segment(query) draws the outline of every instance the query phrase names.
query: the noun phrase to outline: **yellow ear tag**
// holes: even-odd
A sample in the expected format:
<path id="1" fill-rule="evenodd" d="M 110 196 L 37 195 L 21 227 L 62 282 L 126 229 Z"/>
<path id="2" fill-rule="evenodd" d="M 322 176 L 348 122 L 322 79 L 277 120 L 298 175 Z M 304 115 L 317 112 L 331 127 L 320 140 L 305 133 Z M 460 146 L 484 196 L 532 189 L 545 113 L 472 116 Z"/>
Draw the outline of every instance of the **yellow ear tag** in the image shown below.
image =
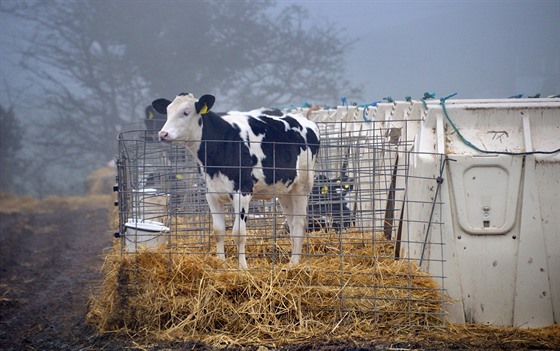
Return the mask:
<path id="1" fill-rule="evenodd" d="M 154 116 L 152 112 L 150 111 L 148 114 L 148 119 L 151 120 L 152 120 Z"/>
<path id="2" fill-rule="evenodd" d="M 207 113 L 208 112 L 208 108 L 206 104 L 203 104 L 205 105 L 201 108 L 199 113 L 202 115 Z"/>
<path id="3" fill-rule="evenodd" d="M 327 186 L 323 186 L 321 189 L 321 194 L 326 194 L 328 192 L 328 188 Z"/>

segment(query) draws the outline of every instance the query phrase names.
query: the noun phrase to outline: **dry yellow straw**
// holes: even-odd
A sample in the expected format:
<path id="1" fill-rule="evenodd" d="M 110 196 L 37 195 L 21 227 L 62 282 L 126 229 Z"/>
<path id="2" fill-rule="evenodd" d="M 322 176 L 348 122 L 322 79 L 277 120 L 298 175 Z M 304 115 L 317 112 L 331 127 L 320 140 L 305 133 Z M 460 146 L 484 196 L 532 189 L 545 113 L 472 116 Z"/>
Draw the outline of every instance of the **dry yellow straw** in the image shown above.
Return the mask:
<path id="1" fill-rule="evenodd" d="M 435 282 L 411 261 L 391 259 L 392 243 L 380 240 L 374 243 L 357 240 L 338 247 L 325 237 L 312 237 L 307 240 L 307 257 L 301 265 L 291 268 L 282 263 L 271 265 L 270 244 L 256 242 L 247 246 L 251 269 L 247 272 L 237 270 L 236 258 L 228 258 L 224 263 L 205 251 L 206 247 L 184 254 L 166 250 L 121 256 L 117 246 L 107 257 L 104 269 L 106 276 L 102 292 L 93 299 L 90 318 L 102 331 L 122 330 L 133 335 L 160 339 L 201 340 L 213 345 L 227 345 L 257 343 L 292 343 L 316 337 L 365 336 L 391 326 L 409 327 L 442 325 L 442 308 L 443 298 Z M 289 239 L 279 239 L 275 243 L 279 261 L 286 262 L 289 249 Z M 234 256 L 235 249 L 229 248 L 228 256 Z M 344 257 L 340 256 L 340 250 L 344 250 Z"/>

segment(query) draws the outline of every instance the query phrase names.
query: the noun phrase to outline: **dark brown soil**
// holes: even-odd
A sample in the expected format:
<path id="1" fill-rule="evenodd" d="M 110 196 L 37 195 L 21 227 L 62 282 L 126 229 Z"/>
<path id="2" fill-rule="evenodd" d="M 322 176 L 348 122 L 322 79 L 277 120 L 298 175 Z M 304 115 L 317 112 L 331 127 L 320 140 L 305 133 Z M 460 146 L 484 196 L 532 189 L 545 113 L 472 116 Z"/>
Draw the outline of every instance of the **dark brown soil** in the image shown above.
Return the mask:
<path id="1" fill-rule="evenodd" d="M 45 213 L 30 212 L 0 213 L 0 309 L 0 349 L 9 350 L 57 349 L 62 350 L 93 349 L 108 349 L 112 340 L 107 336 L 97 336 L 94 329 L 84 323 L 89 297 L 99 281 L 104 248 L 110 245 L 106 208 L 82 209 L 49 209 Z"/>
<path id="2" fill-rule="evenodd" d="M 209 346 L 199 343 L 165 342 L 152 342 L 144 340 L 134 340 L 127 335 L 113 334 L 100 335 L 94 327 L 86 323 L 86 315 L 90 297 L 100 285 L 101 276 L 100 271 L 105 251 L 111 246 L 113 230 L 109 228 L 108 214 L 109 210 L 106 204 L 95 206 L 74 206 L 39 203 L 40 210 L 7 210 L 5 206 L 1 206 L 0 217 L 0 350 L 114 350 L 118 349 L 141 350 L 212 350 Z M 282 350 L 451 350 L 513 349 L 505 345 L 489 345 L 481 348 L 460 344 L 427 343 L 423 344 L 373 340 L 359 343 L 337 342 L 323 342 L 319 340 L 308 344 L 285 346 Z M 268 350 L 263 347 L 251 346 L 242 349 Z M 515 350 L 535 349 L 530 347 Z"/>

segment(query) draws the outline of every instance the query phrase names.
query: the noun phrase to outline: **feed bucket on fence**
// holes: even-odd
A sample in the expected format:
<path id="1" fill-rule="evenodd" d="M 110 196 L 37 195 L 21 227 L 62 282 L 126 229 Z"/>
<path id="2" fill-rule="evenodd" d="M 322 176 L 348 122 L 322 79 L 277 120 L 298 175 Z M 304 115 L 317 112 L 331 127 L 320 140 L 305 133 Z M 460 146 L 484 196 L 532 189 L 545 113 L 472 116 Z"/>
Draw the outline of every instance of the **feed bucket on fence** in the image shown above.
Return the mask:
<path id="1" fill-rule="evenodd" d="M 144 188 L 143 189 L 133 190 L 132 213 L 132 219 L 137 220 L 143 220 L 162 221 L 167 214 L 167 207 L 169 199 L 168 195 L 157 190 L 158 189 Z"/>
<path id="2" fill-rule="evenodd" d="M 448 317 L 453 322 L 536 328 L 560 323 L 560 220 L 558 214 L 560 167 L 560 133 L 560 99 L 518 99 L 513 100 L 448 100 L 444 109 L 440 102 L 416 103 L 412 113 L 419 122 L 414 148 L 420 152 L 413 155 L 408 194 L 413 198 L 428 192 L 443 207 L 435 207 L 411 204 L 407 208 L 404 218 L 412 213 L 437 218 L 442 222 L 441 232 L 431 231 L 421 223 L 408 225 L 400 255 L 417 259 L 423 269 L 434 275 L 445 275 L 445 287 L 453 302 L 447 307 Z M 432 173 L 434 185 L 428 188 L 415 185 L 415 175 Z M 435 151 L 449 159 L 443 161 L 426 153 Z M 444 241 L 445 250 L 431 243 L 433 238 Z M 446 272 L 439 272 L 438 260 L 446 260 Z"/>
<path id="3" fill-rule="evenodd" d="M 156 249 L 161 245 L 166 243 L 167 239 L 167 234 L 171 230 L 161 222 L 148 220 L 138 221 L 134 220 L 130 220 L 125 224 L 126 232 L 124 236 L 125 246 L 125 250 L 128 252 L 135 252 L 140 249 Z"/>

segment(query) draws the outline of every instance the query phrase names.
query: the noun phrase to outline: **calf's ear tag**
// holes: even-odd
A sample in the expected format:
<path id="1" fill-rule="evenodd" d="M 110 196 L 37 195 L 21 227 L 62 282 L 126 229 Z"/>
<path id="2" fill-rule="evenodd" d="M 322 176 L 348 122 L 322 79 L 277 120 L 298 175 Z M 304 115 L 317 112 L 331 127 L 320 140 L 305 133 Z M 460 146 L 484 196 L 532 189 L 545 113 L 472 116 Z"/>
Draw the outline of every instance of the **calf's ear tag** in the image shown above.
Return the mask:
<path id="1" fill-rule="evenodd" d="M 202 115 L 207 113 L 208 111 L 208 109 L 207 104 L 204 104 L 202 108 L 200 110 L 199 114 L 201 114 Z"/>

